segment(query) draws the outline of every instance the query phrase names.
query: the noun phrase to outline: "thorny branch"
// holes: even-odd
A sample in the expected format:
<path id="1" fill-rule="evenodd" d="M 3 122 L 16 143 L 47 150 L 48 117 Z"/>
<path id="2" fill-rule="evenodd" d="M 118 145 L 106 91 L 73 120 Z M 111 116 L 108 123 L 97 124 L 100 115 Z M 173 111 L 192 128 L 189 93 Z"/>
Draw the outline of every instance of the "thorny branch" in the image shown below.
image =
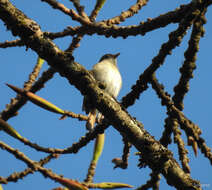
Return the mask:
<path id="1" fill-rule="evenodd" d="M 87 24 L 88 25 L 82 26 L 72 27 L 70 26 L 65 29 L 61 32 L 53 33 L 46 32 L 45 35 L 52 39 L 54 39 L 60 37 L 64 37 L 69 35 L 73 36 L 77 34 L 83 34 L 92 35 L 94 34 L 103 35 L 106 37 L 115 37 L 113 38 L 120 37 L 126 38 L 129 36 L 144 35 L 148 32 L 167 26 L 168 24 L 180 22 L 185 16 L 190 9 L 190 8 L 192 4 L 187 4 L 189 5 L 182 6 L 174 11 L 171 11 L 165 14 L 163 14 L 155 18 L 151 19 L 149 19 L 145 22 L 142 21 L 139 25 L 135 26 L 120 26 L 108 25 L 104 24 L 108 21 Z"/>

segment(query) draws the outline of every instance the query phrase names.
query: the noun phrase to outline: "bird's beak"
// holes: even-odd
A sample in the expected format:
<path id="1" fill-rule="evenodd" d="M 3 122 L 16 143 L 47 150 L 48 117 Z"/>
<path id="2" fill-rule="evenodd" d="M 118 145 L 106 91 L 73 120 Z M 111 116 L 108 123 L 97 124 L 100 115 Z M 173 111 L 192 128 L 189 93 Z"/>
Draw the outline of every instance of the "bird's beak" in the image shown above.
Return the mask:
<path id="1" fill-rule="evenodd" d="M 114 53 L 114 58 L 116 58 L 121 54 L 119 53 L 115 54 Z"/>

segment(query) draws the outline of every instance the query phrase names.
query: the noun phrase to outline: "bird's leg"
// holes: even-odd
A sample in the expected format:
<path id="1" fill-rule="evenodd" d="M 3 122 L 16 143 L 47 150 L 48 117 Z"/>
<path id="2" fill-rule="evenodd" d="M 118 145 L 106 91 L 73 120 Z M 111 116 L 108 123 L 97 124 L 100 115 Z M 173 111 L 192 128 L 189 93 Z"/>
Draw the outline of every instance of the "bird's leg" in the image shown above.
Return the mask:
<path id="1" fill-rule="evenodd" d="M 97 118 L 97 122 L 100 123 L 103 121 L 104 117 L 104 115 L 103 115 L 100 113 L 99 113 Z"/>
<path id="2" fill-rule="evenodd" d="M 88 121 L 87 119 L 86 126 L 87 130 L 92 131 L 93 130 L 96 119 L 96 109 L 93 109 L 93 110 L 89 112 L 88 117 Z"/>

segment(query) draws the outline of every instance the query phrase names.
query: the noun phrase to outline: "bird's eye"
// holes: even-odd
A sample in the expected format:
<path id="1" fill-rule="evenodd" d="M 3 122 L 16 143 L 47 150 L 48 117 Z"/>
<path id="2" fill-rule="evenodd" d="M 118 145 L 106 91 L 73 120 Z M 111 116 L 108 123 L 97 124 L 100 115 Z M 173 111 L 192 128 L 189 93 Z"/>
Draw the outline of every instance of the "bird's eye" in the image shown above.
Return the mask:
<path id="1" fill-rule="evenodd" d="M 106 55 L 102 58 L 105 59 L 110 58 L 108 57 L 110 56 Z"/>
<path id="2" fill-rule="evenodd" d="M 111 58 L 114 56 L 111 54 L 106 54 L 103 56 L 102 57 L 100 60 L 100 61 Z"/>

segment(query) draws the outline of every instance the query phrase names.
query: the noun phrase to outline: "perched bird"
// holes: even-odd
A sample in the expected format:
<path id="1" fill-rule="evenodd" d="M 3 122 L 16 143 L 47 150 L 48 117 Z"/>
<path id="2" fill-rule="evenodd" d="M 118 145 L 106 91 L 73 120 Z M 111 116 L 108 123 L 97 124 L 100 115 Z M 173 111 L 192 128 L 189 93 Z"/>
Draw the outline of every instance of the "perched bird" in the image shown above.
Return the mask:
<path id="1" fill-rule="evenodd" d="M 121 54 L 119 53 L 115 54 L 106 54 L 102 56 L 98 63 L 94 65 L 91 71 L 90 71 L 96 80 L 101 83 L 105 86 L 104 90 L 114 98 L 116 98 L 118 95 L 122 85 L 122 80 L 121 75 L 117 66 L 117 57 Z M 86 127 L 89 131 L 93 130 L 96 119 L 97 110 L 96 109 L 89 101 L 89 97 L 85 96 L 83 102 L 82 110 L 86 112 L 87 115 L 88 113 L 88 119 L 86 123 Z"/>

